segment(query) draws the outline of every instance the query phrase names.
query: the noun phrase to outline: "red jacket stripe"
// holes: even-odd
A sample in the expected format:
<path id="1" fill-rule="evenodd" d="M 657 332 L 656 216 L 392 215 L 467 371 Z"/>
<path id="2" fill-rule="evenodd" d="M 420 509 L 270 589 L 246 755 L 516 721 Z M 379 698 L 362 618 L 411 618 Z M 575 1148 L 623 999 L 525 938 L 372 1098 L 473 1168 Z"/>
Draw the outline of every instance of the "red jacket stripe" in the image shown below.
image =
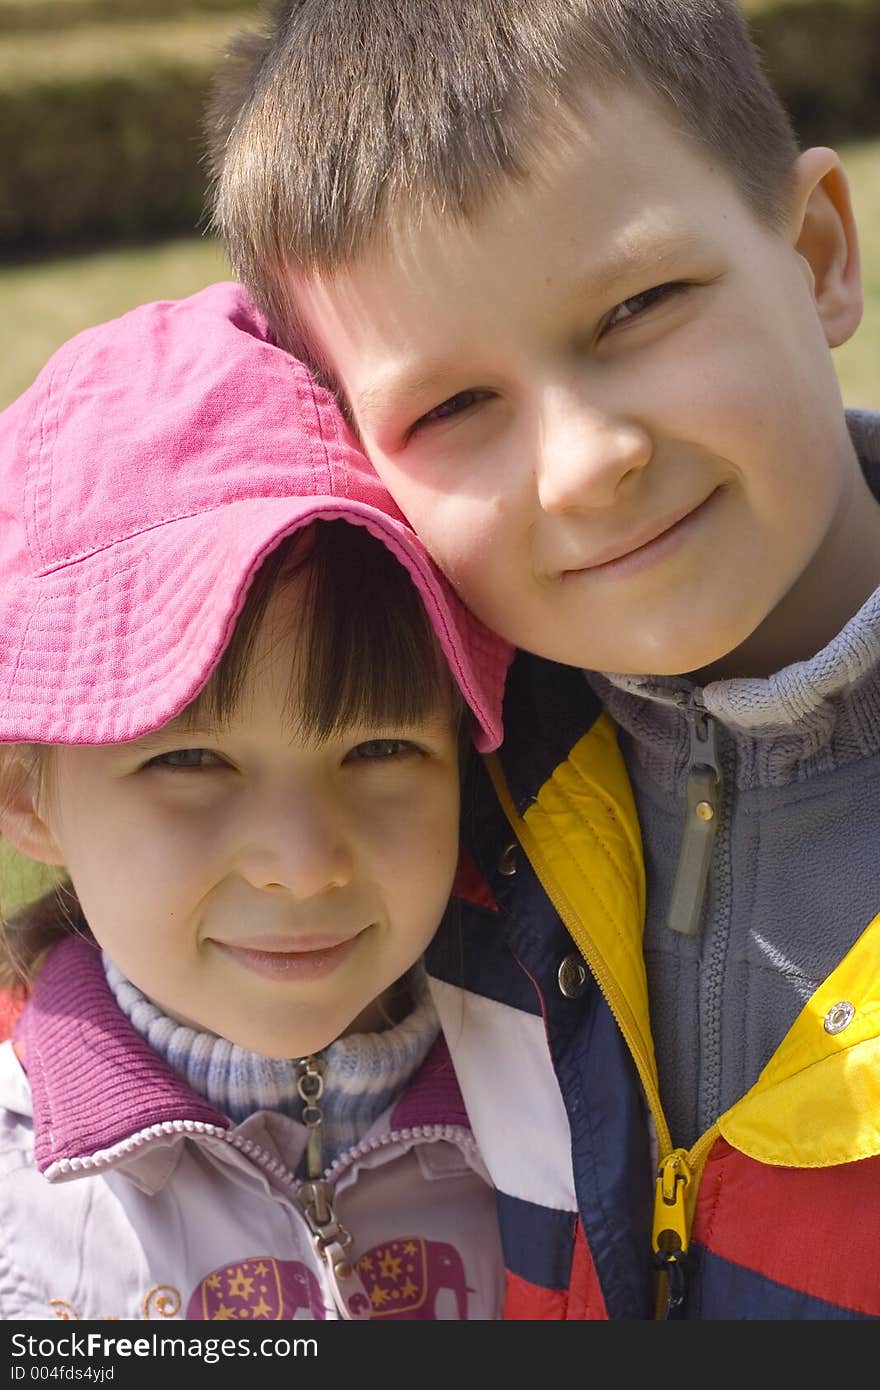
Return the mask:
<path id="1" fill-rule="evenodd" d="M 880 1280 L 877 1275 L 880 1246 L 880 1158 L 869 1158 L 844 1165 L 817 1169 L 798 1169 L 761 1164 L 734 1150 L 725 1140 L 718 1140 L 712 1150 L 703 1173 L 692 1234 L 693 1241 L 722 1258 L 811 1297 L 866 1315 L 880 1317 Z"/>

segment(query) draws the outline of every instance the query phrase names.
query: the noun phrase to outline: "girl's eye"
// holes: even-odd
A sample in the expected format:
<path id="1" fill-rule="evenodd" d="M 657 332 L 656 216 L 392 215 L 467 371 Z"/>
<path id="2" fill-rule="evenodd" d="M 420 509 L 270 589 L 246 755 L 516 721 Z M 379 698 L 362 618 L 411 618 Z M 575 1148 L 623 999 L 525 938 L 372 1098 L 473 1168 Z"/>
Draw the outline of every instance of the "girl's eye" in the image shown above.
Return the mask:
<path id="1" fill-rule="evenodd" d="M 401 739 L 372 739 L 363 742 L 355 746 L 346 756 L 346 761 L 354 761 L 365 760 L 378 761 L 394 759 L 413 755 L 419 751 L 416 745 L 409 741 Z"/>
<path id="2" fill-rule="evenodd" d="M 457 393 L 430 410 L 418 419 L 411 428 L 411 433 L 427 425 L 447 419 L 463 413 L 481 401 L 488 398 L 490 393 L 484 390 L 468 389 Z"/>
<path id="3" fill-rule="evenodd" d="M 687 284 L 680 282 L 669 282 L 649 289 L 623 301 L 615 307 L 607 317 L 603 326 L 604 330 L 613 328 L 638 316 L 657 304 L 674 295 L 682 293 L 688 288 Z"/>
<path id="4" fill-rule="evenodd" d="M 149 759 L 144 766 L 148 768 L 166 768 L 176 770 L 198 770 L 225 766 L 225 762 L 220 755 L 213 750 L 204 748 L 183 748 L 170 751 Z"/>

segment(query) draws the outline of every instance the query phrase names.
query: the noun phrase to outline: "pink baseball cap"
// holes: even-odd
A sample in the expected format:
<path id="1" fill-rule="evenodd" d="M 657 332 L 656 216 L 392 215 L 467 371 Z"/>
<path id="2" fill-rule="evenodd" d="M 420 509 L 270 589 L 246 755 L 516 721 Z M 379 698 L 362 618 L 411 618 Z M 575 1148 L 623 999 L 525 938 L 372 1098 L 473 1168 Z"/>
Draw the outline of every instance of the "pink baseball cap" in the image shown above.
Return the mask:
<path id="1" fill-rule="evenodd" d="M 330 392 L 318 386 L 304 365 L 269 341 L 267 326 L 239 285 L 224 281 L 183 300 L 150 303 L 75 336 L 55 353 L 28 390 L 0 415 L 0 741 L 97 744 L 126 742 L 159 727 L 178 714 L 203 687 L 231 636 L 250 581 L 266 556 L 282 538 L 316 519 L 341 519 L 364 527 L 386 545 L 413 578 L 455 679 L 474 717 L 474 743 L 486 751 L 501 743 L 503 685 L 512 649 L 466 610 L 370 467 Z"/>

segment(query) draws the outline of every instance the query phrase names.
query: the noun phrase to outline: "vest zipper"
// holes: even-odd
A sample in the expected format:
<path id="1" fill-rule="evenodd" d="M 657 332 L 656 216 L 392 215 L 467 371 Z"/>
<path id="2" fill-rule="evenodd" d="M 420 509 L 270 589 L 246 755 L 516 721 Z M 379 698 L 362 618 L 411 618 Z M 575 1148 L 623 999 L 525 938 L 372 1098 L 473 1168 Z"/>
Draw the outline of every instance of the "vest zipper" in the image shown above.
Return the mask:
<path id="1" fill-rule="evenodd" d="M 704 1162 L 719 1133 L 717 1123 L 705 1132 L 690 1151 L 674 1150 L 654 1075 L 653 1062 L 640 1043 L 640 1032 L 613 974 L 587 934 L 580 949 L 631 1051 L 654 1124 L 660 1157 L 655 1192 L 655 1212 L 652 1244 L 654 1266 L 659 1272 L 655 1316 L 669 1318 L 683 1301 L 689 1229 Z M 530 828 L 516 810 L 497 754 L 486 754 L 483 758 L 500 803 L 546 894 L 575 942 L 578 938 L 579 921 L 564 898 Z M 701 759 L 712 757 L 717 781 L 712 803 L 717 812 L 721 776 L 714 725 L 696 692 L 690 698 L 673 698 L 670 702 L 693 712 L 690 765 L 698 749 L 701 757 L 697 765 L 712 766 Z M 677 1158 L 686 1166 L 664 1173 L 665 1165 Z M 682 1242 L 676 1247 L 675 1239 L 663 1236 L 668 1230 Z M 669 1183 L 672 1174 L 680 1175 L 680 1182 Z M 664 1198 L 672 1196 L 672 1211 Z"/>
<path id="2" fill-rule="evenodd" d="M 322 1137 L 323 1113 L 319 1103 L 323 1094 L 323 1075 L 319 1059 L 313 1055 L 299 1060 L 297 1089 L 303 1104 L 302 1119 L 307 1131 L 307 1178 L 297 1186 L 297 1198 L 303 1208 L 316 1251 L 326 1267 L 333 1297 L 341 1318 L 347 1320 L 365 1320 L 371 1317 L 372 1307 L 368 1294 L 348 1253 L 352 1243 L 351 1233 L 337 1221 L 334 1209 L 334 1186 L 323 1175 Z"/>
<path id="3" fill-rule="evenodd" d="M 695 936 L 699 931 L 718 818 L 722 776 L 715 723 L 705 709 L 700 692 L 694 690 L 683 710 L 689 726 L 690 743 L 686 790 L 686 806 L 685 821 L 665 923 L 668 929 L 687 936 Z"/>
<path id="4" fill-rule="evenodd" d="M 716 1123 L 697 1142 L 691 1150 L 674 1149 L 660 1160 L 656 1177 L 652 1239 L 653 1262 L 662 1277 L 658 1291 L 657 1317 L 667 1319 L 673 1318 L 685 1300 L 688 1266 L 687 1259 L 694 1205 L 705 1161 L 719 1133 Z"/>

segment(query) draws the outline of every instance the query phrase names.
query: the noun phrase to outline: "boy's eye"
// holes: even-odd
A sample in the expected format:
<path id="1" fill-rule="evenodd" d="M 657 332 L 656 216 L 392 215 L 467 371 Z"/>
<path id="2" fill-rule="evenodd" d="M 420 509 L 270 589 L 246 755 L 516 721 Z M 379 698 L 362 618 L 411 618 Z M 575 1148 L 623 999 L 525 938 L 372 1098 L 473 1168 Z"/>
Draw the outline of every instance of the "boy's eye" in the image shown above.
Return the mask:
<path id="1" fill-rule="evenodd" d="M 481 401 L 487 399 L 491 394 L 488 390 L 470 389 L 456 393 L 442 402 L 424 414 L 411 426 L 410 434 L 425 426 L 463 413 Z"/>
<path id="2" fill-rule="evenodd" d="M 680 282 L 670 282 L 650 288 L 619 303 L 605 319 L 602 329 L 606 331 L 639 316 L 647 310 L 671 296 L 682 293 L 688 288 L 687 284 Z"/>
<path id="3" fill-rule="evenodd" d="M 362 742 L 349 751 L 346 757 L 346 761 L 356 761 L 365 760 L 380 761 L 410 756 L 419 752 L 418 746 L 408 740 L 398 739 L 373 739 Z"/>
<path id="4" fill-rule="evenodd" d="M 176 770 L 198 770 L 226 766 L 224 759 L 214 750 L 196 747 L 172 750 L 149 759 L 144 768 L 166 768 Z"/>

